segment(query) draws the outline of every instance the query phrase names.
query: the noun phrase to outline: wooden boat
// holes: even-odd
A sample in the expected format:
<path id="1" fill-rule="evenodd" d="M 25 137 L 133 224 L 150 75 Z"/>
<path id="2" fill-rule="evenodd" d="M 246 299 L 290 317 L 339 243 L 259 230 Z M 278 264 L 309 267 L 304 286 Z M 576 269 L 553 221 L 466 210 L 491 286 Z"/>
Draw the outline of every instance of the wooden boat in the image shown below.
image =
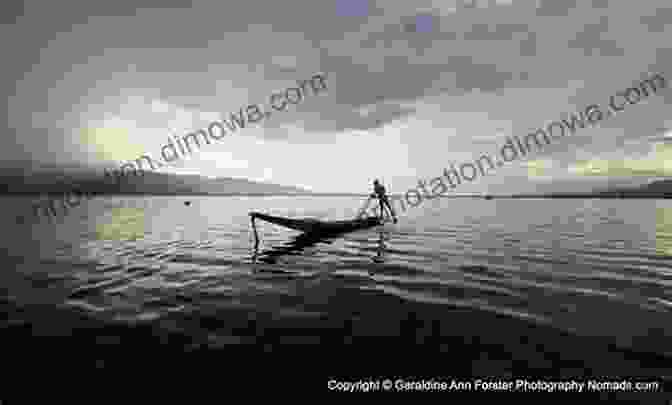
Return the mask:
<path id="1" fill-rule="evenodd" d="M 349 220 L 335 221 L 324 221 L 308 218 L 296 219 L 274 216 L 255 212 L 251 212 L 250 215 L 254 228 L 254 220 L 258 218 L 264 221 L 288 228 L 301 231 L 307 233 L 322 233 L 326 234 L 351 232 L 357 230 L 381 225 L 385 222 L 377 217 L 369 217 Z"/>
<path id="2" fill-rule="evenodd" d="M 311 218 L 297 219 L 288 218 L 269 215 L 251 211 L 250 215 L 255 241 L 255 248 L 259 245 L 259 240 L 256 228 L 255 221 L 257 218 L 273 224 L 300 231 L 306 234 L 317 236 L 331 236 L 385 224 L 385 221 L 377 217 L 355 218 L 357 219 L 338 221 L 323 221 Z"/>

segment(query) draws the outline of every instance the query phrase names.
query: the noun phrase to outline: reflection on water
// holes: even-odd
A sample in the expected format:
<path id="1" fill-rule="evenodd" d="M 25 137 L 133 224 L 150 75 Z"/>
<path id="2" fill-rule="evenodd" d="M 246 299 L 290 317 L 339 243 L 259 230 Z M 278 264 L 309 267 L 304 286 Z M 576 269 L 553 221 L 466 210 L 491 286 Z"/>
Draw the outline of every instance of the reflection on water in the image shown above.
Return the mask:
<path id="1" fill-rule="evenodd" d="M 663 255 L 672 256 L 672 208 L 662 207 L 656 207 L 656 226 L 655 230 L 656 234 L 656 253 Z"/>
<path id="2" fill-rule="evenodd" d="M 376 250 L 377 254 L 371 259 L 376 263 L 382 263 L 385 261 L 385 257 L 384 257 L 386 245 L 385 246 L 385 241 L 390 239 L 390 233 L 381 230 L 379 232 L 379 236 Z"/>
<path id="3" fill-rule="evenodd" d="M 259 243 L 255 239 L 252 258 L 253 263 L 261 262 L 269 264 L 276 264 L 279 257 L 289 255 L 298 255 L 306 249 L 314 246 L 318 244 L 331 244 L 335 239 L 344 235 L 343 233 L 339 233 L 325 234 L 320 232 L 316 233 L 311 233 L 302 233 L 293 237 L 290 241 L 283 244 L 274 246 L 268 249 L 261 251 L 259 249 Z M 377 254 L 371 258 L 374 263 L 383 263 L 386 245 L 385 242 L 390 240 L 390 233 L 379 229 L 377 242 L 375 250 Z"/>
<path id="4" fill-rule="evenodd" d="M 277 262 L 277 258 L 287 255 L 296 254 L 319 243 L 331 243 L 332 237 L 326 237 L 321 234 L 302 233 L 297 236 L 293 237 L 290 241 L 282 245 L 276 246 L 263 251 L 259 251 L 258 243 L 255 243 L 253 256 L 252 259 L 253 263 L 260 261 L 266 263 L 272 264 Z"/>
<path id="5" fill-rule="evenodd" d="M 96 235 L 98 240 L 115 240 L 117 241 L 141 239 L 145 232 L 145 214 L 144 209 L 140 208 L 122 207 L 113 207 L 110 212 L 111 218 L 104 223 L 97 226 Z"/>
<path id="6" fill-rule="evenodd" d="M 672 293 L 672 204 L 668 201 L 596 200 L 502 200 L 442 199 L 406 212 L 398 223 L 339 235 L 300 234 L 282 227 L 260 227 L 263 251 L 251 250 L 250 210 L 266 211 L 287 217 L 337 218 L 361 202 L 354 198 L 253 197 L 228 198 L 191 196 L 187 199 L 168 197 L 133 198 L 121 208 L 119 198 L 94 199 L 81 210 L 60 222 L 17 229 L 0 249 L 6 266 L 0 277 L 0 313 L 8 314 L 17 345 L 36 335 L 62 334 L 78 348 L 88 341 L 98 354 L 99 321 L 136 333 L 141 322 L 153 330 L 141 333 L 106 358 L 113 359 L 122 351 L 137 352 L 138 340 L 146 339 L 150 348 L 159 347 L 156 337 L 177 336 L 173 355 L 199 344 L 207 354 L 229 341 L 253 341 L 280 347 L 286 342 L 321 341 L 326 347 L 343 342 L 358 342 L 371 336 L 409 338 L 394 345 L 396 350 L 409 342 L 420 342 L 412 351 L 431 340 L 450 352 L 449 364 L 455 364 L 453 354 L 463 354 L 469 361 L 459 364 L 490 376 L 515 364 L 523 370 L 537 358 L 536 370 L 562 370 L 575 365 L 581 373 L 589 363 L 609 372 L 615 359 L 632 358 L 636 366 L 641 357 L 630 352 L 621 356 L 610 344 L 640 353 L 653 353 L 670 364 Z M 513 361 L 508 365 L 477 366 L 472 359 L 484 359 L 482 352 Z M 564 339 L 558 331 L 601 339 L 589 350 L 579 341 Z M 84 314 L 96 327 L 78 328 L 79 316 Z M 37 302 L 44 313 L 17 310 Z M 10 203 L 19 210 L 26 200 L 4 200 L 8 213 Z M 555 347 L 557 358 L 550 362 L 547 348 Z M 544 326 L 553 326 L 546 335 L 538 333 Z M 595 355 L 594 348 L 603 348 L 603 357 Z M 63 310 L 58 320 L 51 309 Z M 566 357 L 575 358 L 573 365 L 562 361 Z M 486 353 L 497 346 L 502 353 Z M 3 338 L 8 335 L 0 322 Z"/>

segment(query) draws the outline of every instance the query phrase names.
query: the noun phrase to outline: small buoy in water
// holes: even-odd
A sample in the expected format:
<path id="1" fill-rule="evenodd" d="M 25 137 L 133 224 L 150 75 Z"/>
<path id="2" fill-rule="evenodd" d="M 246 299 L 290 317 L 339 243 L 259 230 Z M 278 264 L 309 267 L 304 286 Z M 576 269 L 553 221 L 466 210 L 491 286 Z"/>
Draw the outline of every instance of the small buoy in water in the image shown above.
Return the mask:
<path id="1" fill-rule="evenodd" d="M 184 204 L 188 206 L 192 203 L 189 201 L 185 201 Z"/>

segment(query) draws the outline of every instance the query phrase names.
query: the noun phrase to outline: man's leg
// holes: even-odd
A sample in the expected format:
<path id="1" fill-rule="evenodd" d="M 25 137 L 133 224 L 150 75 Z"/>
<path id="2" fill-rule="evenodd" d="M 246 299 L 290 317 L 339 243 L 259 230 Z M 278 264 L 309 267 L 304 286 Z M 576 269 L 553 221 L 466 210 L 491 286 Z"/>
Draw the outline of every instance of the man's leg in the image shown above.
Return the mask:
<path id="1" fill-rule="evenodd" d="M 384 203 L 385 201 L 385 205 L 386 205 L 391 217 L 392 217 L 395 223 L 396 223 L 396 215 L 392 208 L 388 198 L 386 196 Z"/>
<path id="2" fill-rule="evenodd" d="M 392 208 L 388 198 L 385 198 L 385 204 L 387 207 L 390 214 L 393 218 L 396 216 Z"/>

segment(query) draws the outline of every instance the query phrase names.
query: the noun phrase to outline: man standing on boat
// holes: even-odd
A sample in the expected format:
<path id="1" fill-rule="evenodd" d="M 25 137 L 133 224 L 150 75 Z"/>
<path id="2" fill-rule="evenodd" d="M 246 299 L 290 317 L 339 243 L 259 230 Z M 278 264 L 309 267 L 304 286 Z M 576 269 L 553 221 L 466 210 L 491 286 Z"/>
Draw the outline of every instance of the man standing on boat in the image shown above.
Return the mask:
<path id="1" fill-rule="evenodd" d="M 385 207 L 386 207 L 393 219 L 393 223 L 397 223 L 397 219 L 395 214 L 392 208 L 386 193 L 385 187 L 380 183 L 378 179 L 375 179 L 373 183 L 374 189 L 374 193 L 371 194 L 371 198 L 377 198 L 380 203 L 380 209 L 381 217 L 384 217 Z"/>

